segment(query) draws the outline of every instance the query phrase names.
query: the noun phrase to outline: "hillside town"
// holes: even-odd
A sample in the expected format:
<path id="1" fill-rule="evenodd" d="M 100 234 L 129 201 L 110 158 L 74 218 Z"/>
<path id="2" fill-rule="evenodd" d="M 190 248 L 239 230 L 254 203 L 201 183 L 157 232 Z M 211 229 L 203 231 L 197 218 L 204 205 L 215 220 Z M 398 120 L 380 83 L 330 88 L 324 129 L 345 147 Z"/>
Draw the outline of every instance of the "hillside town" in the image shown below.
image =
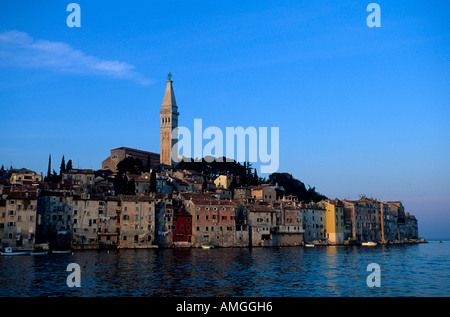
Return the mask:
<path id="1" fill-rule="evenodd" d="M 2 247 L 30 250 L 45 245 L 52 249 L 151 248 L 160 247 L 201 247 L 208 244 L 217 247 L 253 247 L 360 244 L 369 241 L 385 244 L 392 243 L 419 242 L 417 219 L 408 213 L 400 201 L 383 201 L 374 198 L 362 197 L 358 200 L 336 199 L 325 199 L 318 202 L 299 201 L 295 195 L 285 195 L 283 187 L 276 184 L 263 184 L 256 186 L 238 186 L 230 188 L 234 176 L 221 175 L 212 180 L 202 173 L 189 170 L 175 170 L 167 166 L 161 169 L 160 163 L 156 174 L 156 192 L 151 191 L 151 172 L 138 175 L 126 175 L 135 183 L 135 195 L 116 195 L 113 184 L 114 172 L 102 174 L 91 169 L 73 169 L 62 172 L 60 183 L 43 182 L 43 175 L 26 169 L 1 169 L 0 174 L 0 242 Z M 111 151 L 136 151 L 132 149 L 124 148 Z"/>
<path id="2" fill-rule="evenodd" d="M 26 168 L 16 169 L 12 167 L 0 169 L 0 247 L 29 250 L 38 248 L 65 249 L 187 247 L 250 247 L 340 245 L 348 245 L 366 243 L 405 243 L 424 242 L 418 235 L 417 219 L 407 211 L 401 201 L 382 201 L 376 198 L 361 196 L 358 200 L 338 199 L 328 199 L 319 195 L 302 199 L 277 182 L 261 182 L 254 171 L 253 175 L 244 167 L 244 173 L 223 172 L 207 173 L 194 169 L 184 168 L 182 162 L 174 165 L 172 151 L 177 149 L 175 143 L 177 137 L 172 134 L 178 126 L 178 106 L 176 102 L 170 72 L 160 112 L 160 154 L 126 147 L 114 148 L 102 162 L 99 170 L 73 168 L 71 159 L 66 164 L 63 156 L 59 173 L 52 171 L 50 155 L 47 175 L 39 174 Z M 234 165 L 237 169 L 243 167 L 238 163 Z"/>

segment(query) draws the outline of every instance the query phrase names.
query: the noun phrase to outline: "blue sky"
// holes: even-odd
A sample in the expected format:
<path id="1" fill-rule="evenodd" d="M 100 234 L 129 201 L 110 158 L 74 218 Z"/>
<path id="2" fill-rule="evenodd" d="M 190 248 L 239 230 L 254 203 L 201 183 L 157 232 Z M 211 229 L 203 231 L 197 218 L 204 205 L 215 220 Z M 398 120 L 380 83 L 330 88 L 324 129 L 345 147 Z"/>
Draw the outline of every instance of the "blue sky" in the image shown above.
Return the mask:
<path id="1" fill-rule="evenodd" d="M 204 127 L 280 127 L 280 172 L 288 172 L 329 197 L 356 199 L 362 194 L 386 200 L 402 200 L 407 209 L 419 219 L 419 234 L 429 238 L 450 238 L 450 164 L 450 98 L 449 1 L 377 1 L 381 8 L 381 28 L 369 28 L 366 24 L 368 1 L 81 1 L 81 28 L 68 28 L 66 6 L 72 1 L 1 1 L 0 6 L 0 164 L 46 172 L 49 153 L 53 160 L 53 168 L 58 169 L 62 156 L 73 161 L 75 167 L 99 169 L 112 148 L 124 146 L 159 152 L 159 112 L 169 71 L 173 73 L 174 87 L 180 113 L 179 124 L 191 128 L 195 118 L 202 118 Z"/>

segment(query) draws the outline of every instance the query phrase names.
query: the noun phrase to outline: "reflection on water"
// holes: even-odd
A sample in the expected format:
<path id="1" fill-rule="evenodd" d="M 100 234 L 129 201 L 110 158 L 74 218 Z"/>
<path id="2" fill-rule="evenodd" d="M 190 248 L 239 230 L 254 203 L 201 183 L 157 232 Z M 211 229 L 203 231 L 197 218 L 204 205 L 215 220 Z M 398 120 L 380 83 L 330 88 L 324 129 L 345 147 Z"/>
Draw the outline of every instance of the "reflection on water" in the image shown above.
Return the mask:
<path id="1" fill-rule="evenodd" d="M 336 246 L 307 248 L 295 247 L 289 248 L 177 249 L 164 249 L 101 251 L 80 251 L 73 254 L 53 254 L 42 256 L 0 256 L 0 296 L 418 296 L 449 296 L 450 277 L 449 250 L 450 243 L 439 245 L 436 241 L 428 244 L 410 245 L 396 245 L 369 247 L 353 246 Z M 66 284 L 66 279 L 70 272 L 66 272 L 67 265 L 73 262 L 81 266 L 81 288 L 69 288 Z M 370 273 L 365 270 L 370 263 L 378 263 L 381 268 L 381 288 L 369 288 L 365 281 Z"/>

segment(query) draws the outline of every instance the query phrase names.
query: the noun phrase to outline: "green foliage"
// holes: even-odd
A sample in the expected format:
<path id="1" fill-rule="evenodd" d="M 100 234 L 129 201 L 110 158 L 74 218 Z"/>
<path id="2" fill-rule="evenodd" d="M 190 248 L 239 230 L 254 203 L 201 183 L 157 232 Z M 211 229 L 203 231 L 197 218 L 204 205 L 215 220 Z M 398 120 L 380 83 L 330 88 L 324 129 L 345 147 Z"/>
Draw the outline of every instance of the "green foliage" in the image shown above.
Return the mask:
<path id="1" fill-rule="evenodd" d="M 65 170 L 68 171 L 72 170 L 73 168 L 72 164 L 72 160 L 70 158 L 69 161 L 67 163 Z"/>
<path id="2" fill-rule="evenodd" d="M 310 187 L 308 184 L 308 190 L 304 183 L 299 180 L 294 178 L 291 174 L 287 173 L 274 173 L 269 176 L 268 181 L 272 184 L 277 184 L 284 187 L 286 196 L 291 194 L 298 197 L 299 201 L 310 202 L 312 201 L 317 202 L 323 199 L 326 199 L 327 197 L 321 194 L 316 192 L 315 187 Z"/>
<path id="3" fill-rule="evenodd" d="M 150 192 L 155 193 L 156 193 L 157 189 L 157 178 L 156 171 L 154 170 L 152 170 L 150 180 Z"/>
<path id="4" fill-rule="evenodd" d="M 143 165 L 141 160 L 131 157 L 127 157 L 118 163 L 117 167 L 118 171 L 114 179 L 113 183 L 116 194 L 135 195 L 135 184 L 134 179 L 128 180 L 127 174 L 135 174 L 139 175 L 143 172 L 145 172 Z"/>
<path id="5" fill-rule="evenodd" d="M 176 165 L 176 169 L 181 170 L 193 170 L 207 175 L 208 177 L 213 178 L 217 177 L 220 175 L 228 175 L 239 176 L 239 182 L 235 186 L 259 185 L 259 178 L 254 179 L 254 174 L 252 174 L 252 168 L 250 162 L 245 162 L 242 164 L 231 159 L 227 159 L 226 157 L 217 158 L 213 157 L 207 157 L 200 160 L 181 161 Z"/>
<path id="6" fill-rule="evenodd" d="M 63 155 L 60 167 L 60 174 L 62 177 L 62 173 L 65 172 L 66 168 L 65 159 L 64 155 Z"/>

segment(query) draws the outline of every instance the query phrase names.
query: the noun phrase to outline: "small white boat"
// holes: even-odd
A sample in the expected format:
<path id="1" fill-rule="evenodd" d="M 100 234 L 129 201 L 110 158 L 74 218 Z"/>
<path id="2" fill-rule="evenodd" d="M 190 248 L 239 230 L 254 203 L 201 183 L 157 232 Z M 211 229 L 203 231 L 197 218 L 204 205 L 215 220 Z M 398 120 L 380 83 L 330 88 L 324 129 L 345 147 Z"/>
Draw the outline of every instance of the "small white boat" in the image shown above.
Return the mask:
<path id="1" fill-rule="evenodd" d="M 305 244 L 305 247 L 314 247 L 314 244 Z"/>
<path id="2" fill-rule="evenodd" d="M 68 254 L 72 252 L 72 250 L 52 250 L 52 253 L 61 254 Z"/>
<path id="3" fill-rule="evenodd" d="M 364 246 L 374 246 L 378 244 L 376 242 L 368 241 L 370 242 L 366 242 L 360 243 Z"/>
<path id="4" fill-rule="evenodd" d="M 215 247 L 211 244 L 203 244 L 200 246 L 204 249 L 210 249 Z"/>
<path id="5" fill-rule="evenodd" d="M 0 252 L 1 255 L 8 255 L 12 256 L 19 255 L 28 255 L 32 252 L 28 251 L 13 251 L 11 247 L 6 247 L 4 252 Z"/>

